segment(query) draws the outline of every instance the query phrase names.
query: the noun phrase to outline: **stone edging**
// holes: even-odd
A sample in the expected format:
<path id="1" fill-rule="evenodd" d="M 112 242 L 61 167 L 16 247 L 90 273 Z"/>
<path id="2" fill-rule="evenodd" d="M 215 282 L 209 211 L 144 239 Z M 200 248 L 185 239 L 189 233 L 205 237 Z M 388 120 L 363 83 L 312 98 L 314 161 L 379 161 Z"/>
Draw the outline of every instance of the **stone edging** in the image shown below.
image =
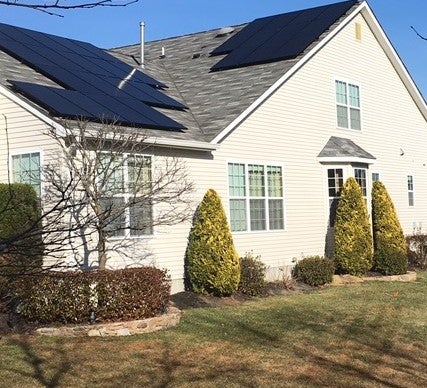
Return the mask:
<path id="1" fill-rule="evenodd" d="M 339 285 L 360 283 L 376 281 L 383 281 L 389 282 L 387 281 L 409 282 L 416 281 L 417 277 L 417 272 L 410 271 L 405 274 L 401 275 L 381 276 L 358 277 L 350 275 L 333 275 L 333 279 L 331 285 L 335 286 Z"/>
<path id="2" fill-rule="evenodd" d="M 79 325 L 56 327 L 45 327 L 36 329 L 34 333 L 45 336 L 80 337 L 84 336 L 95 337 L 120 336 L 127 336 L 137 334 L 142 334 L 170 328 L 178 324 L 180 321 L 182 313 L 179 309 L 173 306 L 168 306 L 165 314 L 158 316 L 141 320 L 95 324 L 91 325 Z"/>

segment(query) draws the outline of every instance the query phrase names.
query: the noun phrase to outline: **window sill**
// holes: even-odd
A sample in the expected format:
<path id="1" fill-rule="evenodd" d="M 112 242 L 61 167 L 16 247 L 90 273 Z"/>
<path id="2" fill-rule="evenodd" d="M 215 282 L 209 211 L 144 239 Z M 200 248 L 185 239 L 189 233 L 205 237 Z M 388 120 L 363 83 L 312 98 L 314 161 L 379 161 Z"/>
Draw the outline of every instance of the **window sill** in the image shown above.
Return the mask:
<path id="1" fill-rule="evenodd" d="M 342 131 L 350 131 L 356 133 L 361 133 L 362 131 L 362 129 L 355 129 L 344 127 L 338 127 L 337 125 L 336 129 Z"/>
<path id="2" fill-rule="evenodd" d="M 281 229 L 279 230 L 266 230 L 248 231 L 232 231 L 232 234 L 235 235 L 244 235 L 265 234 L 278 234 L 287 232 L 287 229 Z"/>
<path id="3" fill-rule="evenodd" d="M 110 241 L 132 240 L 145 240 L 152 239 L 156 236 L 153 234 L 152 235 L 134 236 L 126 236 L 108 237 L 107 239 L 107 243 Z"/>

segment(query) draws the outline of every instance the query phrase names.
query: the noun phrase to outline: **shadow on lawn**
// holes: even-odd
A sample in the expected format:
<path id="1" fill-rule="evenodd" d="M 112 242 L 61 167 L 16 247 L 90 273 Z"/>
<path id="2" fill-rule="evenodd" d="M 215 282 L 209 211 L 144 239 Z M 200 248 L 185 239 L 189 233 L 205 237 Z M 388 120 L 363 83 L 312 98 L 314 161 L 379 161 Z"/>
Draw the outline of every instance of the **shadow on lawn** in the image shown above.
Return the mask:
<path id="1" fill-rule="evenodd" d="M 385 386 L 394 388 L 427 386 L 427 375 L 426 368 L 427 350 L 426 346 L 402 345 L 397 342 L 384 346 L 381 340 L 373 339 L 368 342 L 351 336 L 347 338 L 337 338 L 337 342 L 321 348 L 307 348 L 298 344 L 292 347 L 295 356 L 316 367 L 318 371 L 316 384 L 334 387 L 342 387 L 343 385 L 358 386 L 362 385 Z M 301 383 L 307 381 L 307 376 L 303 373 L 298 376 L 294 376 L 295 381 Z M 413 356 L 416 351 L 417 357 Z"/>
<path id="2" fill-rule="evenodd" d="M 244 321 L 240 315 L 230 313 L 224 316 L 211 314 L 207 323 L 200 320 L 198 333 L 208 332 L 207 327 L 211 328 L 210 336 L 215 336 L 218 340 L 227 339 L 257 351 L 263 349 L 269 356 L 289 360 L 288 371 L 284 370 L 282 378 L 299 386 L 348 386 L 384 385 L 396 388 L 398 387 L 427 386 L 427 345 L 423 344 L 423 335 L 413 337 L 402 328 L 404 324 L 388 323 L 384 310 L 366 312 L 362 310 L 357 317 L 352 312 L 340 311 L 320 307 L 312 309 L 302 306 L 286 305 L 277 309 L 272 308 L 252 317 L 251 321 Z M 211 333 L 216 326 L 217 332 Z"/>
<path id="3" fill-rule="evenodd" d="M 251 388 L 259 387 L 255 382 L 255 376 L 261 372 L 256 365 L 246 364 L 232 354 L 228 355 L 221 354 L 221 348 L 211 344 L 189 349 L 177 347 L 168 339 L 159 344 L 155 354 L 148 354 L 144 352 L 139 352 L 132 355 L 135 361 L 133 369 L 129 369 L 109 380 L 109 387 L 132 385 L 150 387 L 165 388 L 179 386 L 186 386 L 190 383 L 194 386 L 222 386 L 232 382 L 234 386 L 239 386 Z"/>
<path id="4" fill-rule="evenodd" d="M 44 387 L 49 388 L 58 387 L 64 377 L 71 370 L 71 365 L 65 349 L 59 344 L 55 349 L 49 348 L 49 357 L 43 357 L 38 350 L 33 347 L 25 335 L 11 339 L 9 343 L 15 346 L 21 350 L 23 354 L 23 360 L 25 363 L 21 370 L 18 367 L 8 368 L 8 371 L 14 374 L 28 378 L 33 378 Z M 51 373 L 48 372 L 49 369 Z"/>

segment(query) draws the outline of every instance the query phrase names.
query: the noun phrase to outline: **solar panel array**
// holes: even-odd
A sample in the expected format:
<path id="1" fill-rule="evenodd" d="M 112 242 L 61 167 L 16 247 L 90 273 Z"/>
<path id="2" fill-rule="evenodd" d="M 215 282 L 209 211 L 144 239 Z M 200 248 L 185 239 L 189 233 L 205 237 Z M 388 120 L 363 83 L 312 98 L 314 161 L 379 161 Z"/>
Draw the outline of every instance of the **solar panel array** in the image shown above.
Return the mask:
<path id="1" fill-rule="evenodd" d="M 52 115 L 67 118 L 79 118 L 94 121 L 112 121 L 122 125 L 171 130 L 183 130 L 184 126 L 152 108 L 155 107 L 176 110 L 185 110 L 184 105 L 164 94 L 162 90 L 166 85 L 145 74 L 102 50 L 88 43 L 33 31 L 0 23 L 0 48 L 4 51 L 55 82 L 64 89 L 12 80 L 8 80 L 16 90 L 49 111 Z"/>
<path id="2" fill-rule="evenodd" d="M 294 58 L 300 54 L 336 21 L 359 1 L 353 0 L 324 6 L 257 19 L 246 26 L 235 35 L 211 52 L 211 56 L 228 54 L 210 69 L 213 71 L 217 71 Z"/>

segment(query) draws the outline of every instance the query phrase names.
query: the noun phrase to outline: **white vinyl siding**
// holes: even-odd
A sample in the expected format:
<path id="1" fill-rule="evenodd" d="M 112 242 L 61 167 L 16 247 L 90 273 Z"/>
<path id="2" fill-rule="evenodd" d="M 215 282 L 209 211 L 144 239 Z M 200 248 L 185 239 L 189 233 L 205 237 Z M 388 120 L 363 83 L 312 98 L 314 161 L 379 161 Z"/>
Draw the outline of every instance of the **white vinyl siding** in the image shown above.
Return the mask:
<path id="1" fill-rule="evenodd" d="M 360 98 L 359 86 L 342 81 L 336 80 L 335 83 L 336 93 L 337 123 L 338 127 L 344 128 L 348 128 L 356 130 L 361 130 Z"/>
<path id="2" fill-rule="evenodd" d="M 12 155 L 12 176 L 13 182 L 18 183 L 25 183 L 29 184 L 34 188 L 36 192 L 39 197 L 41 196 L 41 165 L 40 152 L 32 152 L 30 153 L 20 154 L 16 155 Z"/>
<path id="3" fill-rule="evenodd" d="M 228 168 L 230 222 L 232 231 L 236 232 L 243 231 L 251 231 L 284 230 L 284 207 L 282 167 L 268 164 L 259 164 L 229 163 Z"/>

